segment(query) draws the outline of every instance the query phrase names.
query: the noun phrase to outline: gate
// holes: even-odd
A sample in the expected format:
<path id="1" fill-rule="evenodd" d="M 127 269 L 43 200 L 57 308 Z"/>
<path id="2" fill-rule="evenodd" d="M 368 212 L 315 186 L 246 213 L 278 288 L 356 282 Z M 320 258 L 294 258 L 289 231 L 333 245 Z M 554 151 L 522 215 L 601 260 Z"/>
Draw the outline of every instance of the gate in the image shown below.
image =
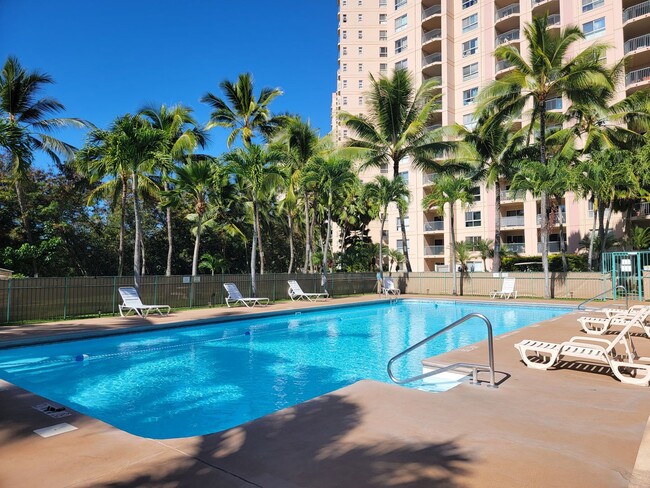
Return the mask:
<path id="1" fill-rule="evenodd" d="M 625 287 L 628 296 L 636 297 L 640 301 L 644 300 L 643 279 L 644 270 L 650 278 L 650 251 L 633 251 L 627 252 L 612 252 L 603 254 L 602 267 L 602 273 L 611 273 L 612 285 L 612 295 L 615 300 L 617 297 L 617 287 L 621 286 Z"/>

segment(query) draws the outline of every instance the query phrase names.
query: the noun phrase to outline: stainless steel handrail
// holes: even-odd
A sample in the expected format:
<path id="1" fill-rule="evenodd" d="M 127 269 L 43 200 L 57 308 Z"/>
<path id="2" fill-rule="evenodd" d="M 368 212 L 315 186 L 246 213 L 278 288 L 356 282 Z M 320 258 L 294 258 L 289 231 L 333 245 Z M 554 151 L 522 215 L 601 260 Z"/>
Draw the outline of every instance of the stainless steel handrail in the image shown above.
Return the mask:
<path id="1" fill-rule="evenodd" d="M 583 306 L 601 297 L 614 290 L 623 289 L 625 293 L 626 301 L 626 308 L 630 309 L 629 308 L 629 296 L 626 287 L 622 285 L 619 285 L 614 288 L 611 288 L 592 297 L 582 302 L 577 306 L 577 310 L 584 310 Z"/>
<path id="2" fill-rule="evenodd" d="M 403 351 L 390 359 L 387 365 L 387 371 L 390 378 L 394 383 L 401 385 L 439 374 L 454 369 L 462 367 L 473 369 L 473 383 L 478 383 L 477 378 L 478 370 L 490 372 L 490 386 L 496 388 L 495 378 L 492 325 L 488 318 L 482 314 L 476 313 L 471 313 L 456 321 Z M 485 322 L 488 332 L 488 365 L 461 362 L 450 365 L 403 380 L 398 379 L 392 372 L 392 366 L 394 362 L 419 347 L 427 343 L 440 335 L 445 333 L 472 318 L 479 318 Z"/>

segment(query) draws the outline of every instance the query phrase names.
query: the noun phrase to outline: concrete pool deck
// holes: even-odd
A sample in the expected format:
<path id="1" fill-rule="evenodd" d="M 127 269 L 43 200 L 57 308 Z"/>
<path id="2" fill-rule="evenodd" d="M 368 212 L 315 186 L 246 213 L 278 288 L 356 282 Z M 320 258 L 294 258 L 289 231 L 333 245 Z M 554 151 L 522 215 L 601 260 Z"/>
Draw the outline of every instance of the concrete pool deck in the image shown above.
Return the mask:
<path id="1" fill-rule="evenodd" d="M 8 383 L 0 382 L 0 486 L 96 487 L 109 486 L 329 487 L 338 486 L 361 487 L 623 487 L 629 484 L 650 411 L 649 388 L 621 384 L 603 367 L 564 367 L 546 372 L 525 368 L 512 344 L 526 338 L 560 342 L 581 333 L 576 318 L 586 312 L 575 312 L 495 338 L 496 379 L 503 380 L 498 390 L 464 383 L 444 393 L 429 393 L 366 380 L 304 403 L 220 433 L 183 439 L 153 440 L 134 436 L 78 413 L 56 420 L 31 407 L 48 401 Z M 167 318 L 131 319 L 109 318 L 0 329 L 0 344 L 35 337 L 142 326 L 247 314 L 264 309 L 221 309 L 184 311 Z M 436 357 L 435 362 L 486 362 L 487 346 L 484 342 Z M 292 310 L 326 304 L 358 303 L 376 298 L 365 296 L 311 303 L 279 303 L 265 309 L 269 311 Z M 63 422 L 73 425 L 77 430 L 44 439 L 32 431 Z M 641 355 L 650 356 L 650 339 L 639 337 L 635 342 Z"/>

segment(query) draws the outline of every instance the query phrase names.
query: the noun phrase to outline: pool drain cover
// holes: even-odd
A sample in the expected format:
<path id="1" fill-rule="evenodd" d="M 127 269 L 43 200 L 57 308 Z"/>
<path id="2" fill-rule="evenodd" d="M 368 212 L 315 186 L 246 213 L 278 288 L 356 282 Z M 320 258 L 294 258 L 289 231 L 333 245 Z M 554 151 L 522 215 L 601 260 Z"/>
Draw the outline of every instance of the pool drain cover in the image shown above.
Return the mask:
<path id="1" fill-rule="evenodd" d="M 67 423 L 61 423 L 51 426 L 35 430 L 33 432 L 44 438 L 46 438 L 72 431 L 77 430 L 77 427 Z"/>

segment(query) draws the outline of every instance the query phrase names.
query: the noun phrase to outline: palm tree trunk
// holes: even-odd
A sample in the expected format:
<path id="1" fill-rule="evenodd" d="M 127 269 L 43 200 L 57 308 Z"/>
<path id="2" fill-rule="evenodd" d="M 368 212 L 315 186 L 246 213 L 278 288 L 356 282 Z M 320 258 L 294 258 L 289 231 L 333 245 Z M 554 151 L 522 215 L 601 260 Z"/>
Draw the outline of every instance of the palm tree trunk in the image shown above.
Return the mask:
<path id="1" fill-rule="evenodd" d="M 593 270 L 593 253 L 595 236 L 597 221 L 597 203 L 596 199 L 592 197 L 593 219 L 589 245 L 588 258 L 588 270 L 591 271 Z"/>
<path id="2" fill-rule="evenodd" d="M 542 191 L 540 200 L 541 222 L 541 230 L 542 262 L 544 273 L 544 298 L 549 299 L 551 298 L 550 278 L 549 273 L 548 246 L 549 231 L 547 210 L 548 206 L 548 198 L 546 192 Z M 546 130 L 546 100 L 543 96 L 539 101 L 540 127 L 540 163 L 546 167 L 547 162 L 545 132 Z"/>
<path id="3" fill-rule="evenodd" d="M 500 268 L 501 262 L 500 258 L 501 240 L 501 208 L 500 182 L 497 177 L 494 187 L 495 191 L 495 232 L 494 243 L 493 272 L 500 272 Z M 485 267 L 485 259 L 484 262 L 484 270 L 487 271 Z"/>
<path id="4" fill-rule="evenodd" d="M 253 234 L 251 252 L 250 268 L 251 270 L 251 284 L 252 294 L 254 298 L 256 295 L 256 249 L 258 228 L 257 225 L 257 219 L 253 218 Z M 257 203 L 254 199 L 253 204 L 253 208 L 254 216 L 257 212 Z"/>
<path id="5" fill-rule="evenodd" d="M 134 256 L 133 270 L 134 272 L 134 286 L 139 292 L 141 281 L 142 255 L 142 249 L 140 241 L 141 237 L 141 219 L 139 207 L 138 184 L 137 175 L 133 172 L 132 179 L 132 187 L 134 207 L 135 231 Z"/>
<path id="6" fill-rule="evenodd" d="M 118 263 L 118 276 L 123 276 L 124 254 L 125 227 L 127 199 L 128 195 L 127 188 L 127 180 L 122 174 L 121 178 L 122 182 L 121 201 L 120 231 L 119 234 Z"/>
<path id="7" fill-rule="evenodd" d="M 15 185 L 17 199 L 23 225 L 29 245 L 33 247 L 34 245 L 34 239 L 31 231 L 31 227 L 22 189 L 22 186 L 19 178 L 16 178 Z M 38 263 L 35 255 L 32 259 L 33 276 L 38 278 Z"/>
<path id="8" fill-rule="evenodd" d="M 309 213 L 309 205 L 308 192 L 303 193 L 305 216 L 305 256 L 304 273 L 308 272 L 309 263 L 311 262 L 310 252 L 311 248 L 310 222 Z"/>
<path id="9" fill-rule="evenodd" d="M 600 251 L 601 262 L 602 264 L 602 258 L 606 250 L 606 237 L 608 233 L 610 225 L 611 218 L 613 207 L 614 200 L 613 197 L 610 201 L 608 208 L 608 213 L 604 229 L 604 237 L 601 243 L 601 253 Z"/>
<path id="10" fill-rule="evenodd" d="M 288 274 L 291 274 L 292 272 L 294 260 L 294 253 L 293 230 L 293 224 L 291 212 L 288 209 L 287 213 L 289 232 L 289 236 L 290 258 L 288 270 Z"/>
<path id="11" fill-rule="evenodd" d="M 166 211 L 166 219 L 167 233 L 168 245 L 167 260 L 165 276 L 171 276 L 172 267 L 173 245 L 173 237 L 171 219 L 171 208 L 167 206 Z M 164 180 L 164 191 L 167 192 L 168 190 L 168 182 Z"/>
<path id="12" fill-rule="evenodd" d="M 144 242 L 142 231 L 141 227 L 140 241 L 142 257 L 142 261 L 141 274 L 144 276 L 146 273 L 146 258 Z"/>
<path id="13" fill-rule="evenodd" d="M 600 242 L 599 256 L 598 263 L 602 263 L 602 253 L 605 246 L 604 244 L 605 238 L 604 213 L 605 209 L 605 205 L 601 198 L 599 199 L 598 208 L 598 235 Z"/>
<path id="14" fill-rule="evenodd" d="M 455 225 L 454 210 L 453 205 L 454 205 L 453 201 L 450 205 L 450 219 L 451 241 L 451 253 L 452 275 L 452 295 L 458 295 L 457 284 L 456 256 L 455 237 Z"/>
<path id="15" fill-rule="evenodd" d="M 256 210 L 254 218 L 255 218 L 258 231 L 257 236 L 259 249 L 260 263 L 260 275 L 264 275 L 264 254 L 262 242 L 261 229 L 259 215 L 259 210 L 260 209 Z"/>
<path id="16" fill-rule="evenodd" d="M 331 202 L 328 206 L 328 227 L 326 233 L 326 238 L 323 253 L 322 270 L 322 274 L 321 283 L 323 290 L 327 292 L 327 257 L 330 243 L 331 235 L 332 220 L 331 211 Z M 329 200 L 332 201 L 332 195 L 330 190 Z"/>
<path id="17" fill-rule="evenodd" d="M 199 211 L 197 221 L 197 228 L 195 242 L 194 247 L 192 269 L 192 276 L 198 275 L 198 266 L 199 254 L 201 231 L 202 218 L 202 214 Z M 212 273 L 214 276 L 214 267 Z"/>
<path id="18" fill-rule="evenodd" d="M 566 244 L 564 236 L 564 227 L 563 223 L 564 217 L 560 205 L 558 205 L 558 209 L 559 229 L 560 247 L 562 260 L 563 272 L 565 276 L 568 271 L 568 264 L 566 254 Z"/>
<path id="19" fill-rule="evenodd" d="M 402 237 L 403 247 L 403 252 L 405 259 L 405 264 L 407 272 L 412 272 L 408 250 L 408 244 L 405 227 L 404 223 L 403 212 L 400 206 L 398 206 L 398 210 Z"/>
<path id="20" fill-rule="evenodd" d="M 381 232 L 379 242 L 379 264 L 380 278 L 383 286 L 383 240 L 384 230 L 388 206 L 386 205 L 383 210 L 384 210 L 382 215 L 380 218 L 381 228 Z"/>

